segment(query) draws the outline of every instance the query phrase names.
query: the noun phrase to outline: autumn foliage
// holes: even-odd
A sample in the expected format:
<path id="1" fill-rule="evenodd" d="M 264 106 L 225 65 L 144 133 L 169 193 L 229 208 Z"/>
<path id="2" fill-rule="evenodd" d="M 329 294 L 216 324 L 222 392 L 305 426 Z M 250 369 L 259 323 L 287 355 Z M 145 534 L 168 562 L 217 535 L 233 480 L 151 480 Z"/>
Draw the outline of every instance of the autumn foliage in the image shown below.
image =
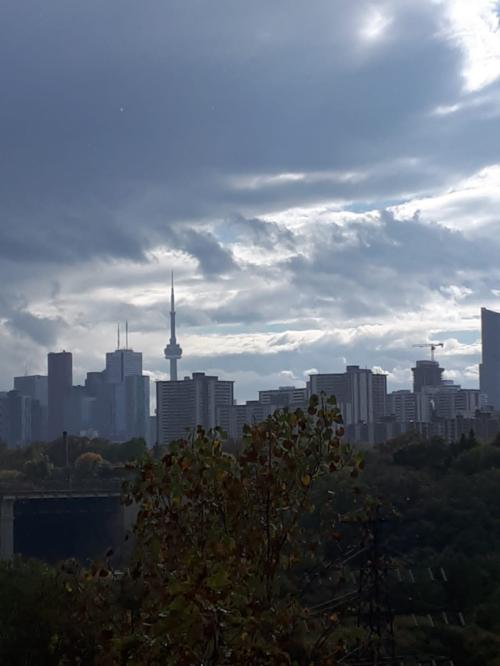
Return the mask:
<path id="1" fill-rule="evenodd" d="M 98 626 L 95 663 L 115 663 L 191 665 L 224 664 L 334 664 L 343 646 L 336 633 L 337 617 L 312 611 L 304 601 L 304 584 L 322 556 L 322 541 L 335 538 L 336 528 L 326 507 L 321 507 L 319 529 L 306 529 L 308 516 L 314 511 L 314 487 L 344 469 L 356 476 L 359 462 L 342 440 L 342 418 L 333 400 L 313 396 L 307 411 L 278 411 L 261 424 L 246 427 L 241 453 L 235 456 L 224 452 L 222 433 L 197 429 L 189 439 L 174 443 L 159 461 L 148 456 L 138 465 L 136 479 L 127 486 L 127 501 L 140 506 L 135 531 L 135 553 L 129 569 L 117 573 L 106 567 L 95 568 L 85 580 L 79 579 L 79 599 L 86 598 L 82 626 L 91 622 Z"/>

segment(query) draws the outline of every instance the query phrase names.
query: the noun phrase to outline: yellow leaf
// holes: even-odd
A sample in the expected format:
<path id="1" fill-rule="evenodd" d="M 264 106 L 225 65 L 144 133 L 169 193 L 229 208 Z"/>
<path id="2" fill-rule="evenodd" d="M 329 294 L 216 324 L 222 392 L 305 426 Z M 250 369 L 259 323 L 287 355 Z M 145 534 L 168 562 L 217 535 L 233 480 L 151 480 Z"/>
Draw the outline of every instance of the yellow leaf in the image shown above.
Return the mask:
<path id="1" fill-rule="evenodd" d="M 301 480 L 303 485 L 306 487 L 307 487 L 310 485 L 311 481 L 311 477 L 309 474 L 305 474 L 302 478 Z"/>

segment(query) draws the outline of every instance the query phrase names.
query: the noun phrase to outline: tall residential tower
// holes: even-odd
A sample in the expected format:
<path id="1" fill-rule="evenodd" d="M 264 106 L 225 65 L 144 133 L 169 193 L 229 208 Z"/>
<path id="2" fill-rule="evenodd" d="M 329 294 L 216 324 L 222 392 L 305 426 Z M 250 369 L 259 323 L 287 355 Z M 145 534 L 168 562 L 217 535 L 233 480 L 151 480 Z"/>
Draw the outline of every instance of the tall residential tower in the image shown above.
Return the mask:
<path id="1" fill-rule="evenodd" d="M 500 314 L 482 307 L 481 312 L 482 361 L 480 365 L 480 391 L 488 396 L 488 404 L 500 410 Z"/>
<path id="2" fill-rule="evenodd" d="M 157 397 L 157 442 L 161 445 L 168 444 L 178 439 L 185 438 L 190 430 L 192 431 L 199 425 L 208 430 L 219 425 L 228 431 L 228 425 L 224 419 L 227 409 L 234 404 L 233 387 L 233 381 L 220 380 L 217 376 L 208 376 L 201 372 L 194 372 L 191 378 L 186 376 L 183 380 L 171 381 L 156 381 Z"/>
<path id="3" fill-rule="evenodd" d="M 175 307 L 174 284 L 173 273 L 172 271 L 171 282 L 171 298 L 170 321 L 170 339 L 168 344 L 164 350 L 164 356 L 170 363 L 170 381 L 176 381 L 178 377 L 177 374 L 177 362 L 182 356 L 182 350 L 176 340 L 175 321 Z"/>
<path id="4" fill-rule="evenodd" d="M 437 387 L 442 386 L 443 383 L 442 376 L 444 369 L 440 367 L 438 362 L 434 360 L 418 360 L 415 367 L 412 368 L 413 378 L 413 393 L 420 393 L 424 387 Z"/>

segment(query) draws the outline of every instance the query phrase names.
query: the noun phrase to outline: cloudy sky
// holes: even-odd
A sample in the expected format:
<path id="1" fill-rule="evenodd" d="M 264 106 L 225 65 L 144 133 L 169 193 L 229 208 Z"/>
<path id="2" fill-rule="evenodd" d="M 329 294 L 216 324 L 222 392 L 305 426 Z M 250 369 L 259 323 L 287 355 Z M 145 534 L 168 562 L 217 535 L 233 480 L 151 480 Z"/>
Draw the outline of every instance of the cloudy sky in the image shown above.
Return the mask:
<path id="1" fill-rule="evenodd" d="M 0 26 L 0 389 L 9 389 L 14 374 L 46 372 L 46 351 L 66 349 L 74 353 L 75 381 L 83 381 L 85 371 L 102 369 L 104 353 L 115 348 L 116 323 L 129 318 L 131 346 L 143 352 L 145 369 L 155 378 L 166 378 L 167 365 L 161 354 L 167 340 L 169 273 L 174 269 L 177 283 L 178 338 L 184 350 L 180 374 L 202 369 L 235 380 L 239 400 L 255 398 L 257 389 L 302 382 L 309 371 L 342 371 L 346 362 L 387 371 L 391 388 L 408 387 L 411 363 L 428 352 L 411 346 L 432 339 L 446 342 L 439 356 L 448 377 L 468 386 L 477 386 L 480 305 L 500 310 L 500 58 L 499 3 L 491 0 L 90 0 L 6 0 L 2 4 Z"/>

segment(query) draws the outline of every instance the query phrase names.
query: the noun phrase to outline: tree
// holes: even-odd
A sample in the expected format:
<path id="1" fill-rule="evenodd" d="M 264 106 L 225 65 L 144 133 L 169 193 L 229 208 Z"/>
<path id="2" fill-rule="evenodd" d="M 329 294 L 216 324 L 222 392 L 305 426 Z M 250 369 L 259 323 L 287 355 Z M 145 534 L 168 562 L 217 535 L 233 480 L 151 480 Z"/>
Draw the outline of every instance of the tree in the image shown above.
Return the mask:
<path id="1" fill-rule="evenodd" d="M 0 663 L 12 666 L 23 666 L 39 664 L 46 666 L 58 666 L 63 656 L 61 649 L 63 644 L 62 635 L 68 643 L 73 630 L 68 605 L 68 593 L 58 572 L 44 564 L 33 561 L 16 560 L 12 563 L 0 562 Z"/>
<path id="2" fill-rule="evenodd" d="M 85 617 L 95 623 L 102 663 L 175 664 L 331 664 L 343 645 L 337 634 L 337 617 L 327 612 L 311 612 L 302 599 L 306 573 L 320 563 L 323 544 L 336 537 L 336 527 L 329 516 L 314 533 L 306 529 L 306 516 L 314 510 L 312 499 L 316 482 L 347 470 L 354 476 L 362 462 L 340 438 L 343 434 L 342 419 L 334 401 L 312 397 L 307 413 L 279 411 L 260 424 L 246 427 L 241 454 L 234 456 L 223 452 L 220 431 L 206 432 L 199 427 L 189 440 L 177 441 L 159 462 L 148 456 L 137 467 L 137 479 L 128 486 L 128 502 L 135 502 L 140 508 L 135 529 L 136 551 L 130 569 L 117 576 L 106 566 L 95 566 L 90 582 L 80 579 L 76 593 L 86 598 Z"/>
<path id="3" fill-rule="evenodd" d="M 23 472 L 27 478 L 33 481 L 41 481 L 47 479 L 51 474 L 53 470 L 53 466 L 50 462 L 48 456 L 42 453 L 36 453 L 33 457 L 25 462 L 23 466 Z"/>
<path id="4" fill-rule="evenodd" d="M 97 476 L 101 467 L 102 467 L 104 461 L 101 455 L 97 453 L 89 451 L 80 455 L 75 462 L 75 470 L 78 476 L 84 477 Z"/>

